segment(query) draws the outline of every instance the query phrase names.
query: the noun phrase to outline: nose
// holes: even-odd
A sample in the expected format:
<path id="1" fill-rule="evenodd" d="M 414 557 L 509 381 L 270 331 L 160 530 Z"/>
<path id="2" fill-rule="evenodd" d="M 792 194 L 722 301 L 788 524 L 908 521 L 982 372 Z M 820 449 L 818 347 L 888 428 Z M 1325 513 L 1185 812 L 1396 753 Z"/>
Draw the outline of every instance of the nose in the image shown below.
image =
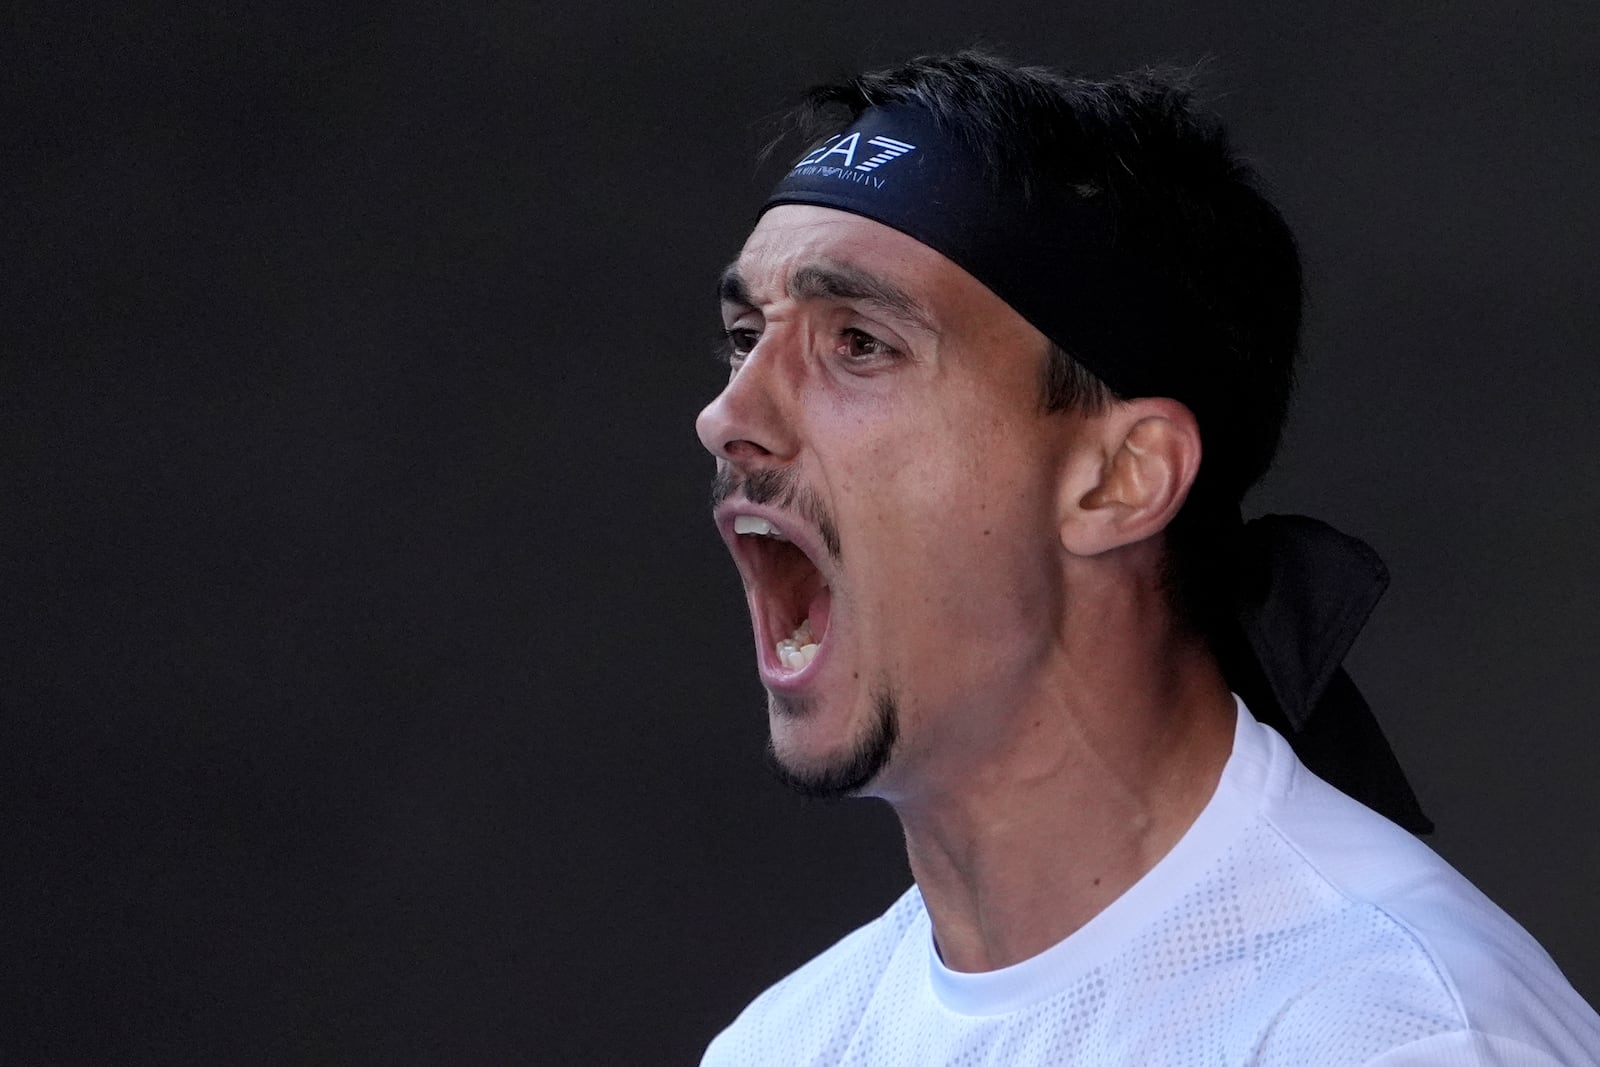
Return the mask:
<path id="1" fill-rule="evenodd" d="M 697 433 L 704 447 L 714 456 L 751 470 L 792 460 L 797 450 L 797 437 L 793 420 L 797 382 L 786 378 L 779 348 L 764 338 L 731 375 L 723 391 L 702 410 L 696 421 Z"/>

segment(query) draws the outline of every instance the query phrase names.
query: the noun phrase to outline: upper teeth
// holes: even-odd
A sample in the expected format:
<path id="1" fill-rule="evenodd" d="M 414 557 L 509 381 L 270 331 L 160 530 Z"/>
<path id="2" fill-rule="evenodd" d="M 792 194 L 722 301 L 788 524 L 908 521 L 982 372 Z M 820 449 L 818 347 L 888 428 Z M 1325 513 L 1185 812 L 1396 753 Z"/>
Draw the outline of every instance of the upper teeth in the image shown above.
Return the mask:
<path id="1" fill-rule="evenodd" d="M 742 535 L 752 534 L 780 539 L 785 539 L 781 531 L 766 519 L 750 515 L 740 515 L 735 517 L 734 526 L 734 533 Z"/>

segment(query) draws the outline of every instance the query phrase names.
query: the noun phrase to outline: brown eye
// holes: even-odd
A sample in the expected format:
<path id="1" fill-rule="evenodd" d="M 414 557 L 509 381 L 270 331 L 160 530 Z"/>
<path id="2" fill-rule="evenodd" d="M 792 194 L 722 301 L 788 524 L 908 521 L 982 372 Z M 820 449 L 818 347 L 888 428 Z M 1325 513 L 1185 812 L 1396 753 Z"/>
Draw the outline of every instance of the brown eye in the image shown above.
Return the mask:
<path id="1" fill-rule="evenodd" d="M 759 332 L 750 328 L 732 328 L 723 330 L 725 354 L 730 362 L 742 361 L 752 351 L 759 339 Z"/>
<path id="2" fill-rule="evenodd" d="M 870 334 L 856 328 L 847 328 L 841 332 L 840 354 L 847 363 L 866 364 L 895 358 L 900 354 L 891 346 Z"/>

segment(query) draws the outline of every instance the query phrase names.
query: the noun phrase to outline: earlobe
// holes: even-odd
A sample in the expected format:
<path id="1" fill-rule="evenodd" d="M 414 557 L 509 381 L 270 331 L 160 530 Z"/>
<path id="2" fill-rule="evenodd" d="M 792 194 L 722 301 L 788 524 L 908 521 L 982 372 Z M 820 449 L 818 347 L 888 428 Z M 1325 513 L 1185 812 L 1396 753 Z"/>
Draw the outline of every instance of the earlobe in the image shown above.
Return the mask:
<path id="1" fill-rule="evenodd" d="M 1063 547 L 1077 556 L 1092 556 L 1150 538 L 1164 529 L 1180 509 L 1198 471 L 1201 458 L 1201 444 L 1197 421 L 1186 406 L 1166 398 L 1144 398 L 1116 405 L 1112 411 L 1091 419 L 1063 474 L 1059 528 Z"/>

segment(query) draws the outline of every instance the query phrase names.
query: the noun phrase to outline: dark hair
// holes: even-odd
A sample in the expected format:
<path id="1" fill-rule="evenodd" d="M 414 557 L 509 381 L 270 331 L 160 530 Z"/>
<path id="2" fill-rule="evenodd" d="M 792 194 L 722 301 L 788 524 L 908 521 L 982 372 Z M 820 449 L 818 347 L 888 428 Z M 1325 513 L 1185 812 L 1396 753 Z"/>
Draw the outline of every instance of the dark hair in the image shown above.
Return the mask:
<path id="1" fill-rule="evenodd" d="M 1197 105 L 1184 76 L 1145 70 L 1098 80 L 1008 63 L 983 52 L 917 58 L 897 67 L 813 89 L 790 117 L 790 126 L 811 139 L 839 132 L 870 106 L 917 104 L 984 162 L 997 187 L 1031 199 L 1040 188 L 1067 189 L 1075 196 L 1104 198 L 1120 241 L 1186 300 L 1184 333 L 1207 388 L 1175 397 L 1195 410 L 1206 452 L 1197 481 L 1167 536 L 1169 568 L 1180 609 L 1202 628 L 1218 605 L 1218 554 L 1226 552 L 1240 499 L 1269 467 L 1278 447 L 1293 387 L 1302 302 L 1300 262 L 1291 232 L 1263 194 L 1255 172 L 1232 150 L 1220 123 Z M 1103 381 L 1053 344 L 1042 385 L 1046 409 L 1096 410 L 1117 395 Z"/>

